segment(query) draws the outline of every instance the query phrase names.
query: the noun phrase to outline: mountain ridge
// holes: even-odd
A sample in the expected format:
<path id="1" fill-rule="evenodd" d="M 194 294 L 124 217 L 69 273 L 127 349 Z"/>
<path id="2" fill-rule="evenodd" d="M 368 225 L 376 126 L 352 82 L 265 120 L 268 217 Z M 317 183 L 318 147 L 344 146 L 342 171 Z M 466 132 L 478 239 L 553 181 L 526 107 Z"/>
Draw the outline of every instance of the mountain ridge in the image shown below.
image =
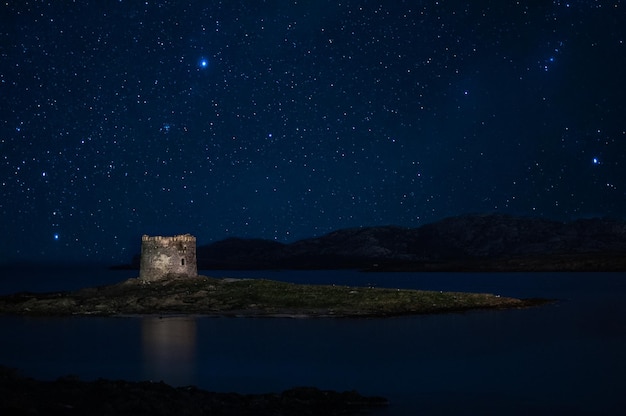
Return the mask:
<path id="1" fill-rule="evenodd" d="M 512 216 L 501 214 L 468 214 L 449 218 L 415 228 L 392 226 L 382 226 L 340 229 L 321 236 L 286 244 L 269 240 L 232 238 L 197 247 L 198 269 L 333 269 L 354 268 L 370 270 L 391 270 L 510 271 L 573 270 L 600 271 L 626 271 L 626 222 L 607 218 L 582 219 L 569 222 L 562 222 L 538 218 Z M 138 266 L 137 256 L 132 263 Z"/>

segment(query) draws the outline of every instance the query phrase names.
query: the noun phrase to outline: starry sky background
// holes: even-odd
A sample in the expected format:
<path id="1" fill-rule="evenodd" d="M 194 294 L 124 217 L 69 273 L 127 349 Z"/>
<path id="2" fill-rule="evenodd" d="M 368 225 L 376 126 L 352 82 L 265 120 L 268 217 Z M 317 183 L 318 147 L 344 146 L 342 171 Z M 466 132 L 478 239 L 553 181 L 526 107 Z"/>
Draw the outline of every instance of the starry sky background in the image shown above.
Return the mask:
<path id="1" fill-rule="evenodd" d="M 152 0 L 8 1 L 0 3 L 0 261 L 78 261 L 123 262 L 139 251 L 141 234 L 193 233 L 201 245 L 231 236 L 293 241 L 348 227 L 383 225 L 418 226 L 457 214 L 493 212 L 565 220 L 602 216 L 623 218 L 626 206 L 626 5 L 621 1 L 279 1 L 180 1 Z"/>

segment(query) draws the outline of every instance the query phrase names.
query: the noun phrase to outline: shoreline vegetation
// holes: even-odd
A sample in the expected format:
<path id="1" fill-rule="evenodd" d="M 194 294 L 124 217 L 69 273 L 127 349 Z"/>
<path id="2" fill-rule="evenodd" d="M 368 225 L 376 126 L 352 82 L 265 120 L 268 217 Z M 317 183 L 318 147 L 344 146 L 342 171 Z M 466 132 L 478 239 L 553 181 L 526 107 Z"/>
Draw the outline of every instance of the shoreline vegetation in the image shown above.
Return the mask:
<path id="1" fill-rule="evenodd" d="M 204 276 L 196 276 L 147 282 L 134 278 L 113 285 L 82 289 L 71 292 L 33 293 L 22 293 L 0 296 L 0 314 L 39 316 L 113 316 L 136 315 L 193 315 L 239 317 L 341 318 L 363 318 L 458 312 L 481 309 L 501 309 L 522 308 L 541 305 L 551 301 L 543 299 L 516 299 L 492 294 L 430 291 L 325 285 L 296 284 L 260 279 L 213 278 Z"/>

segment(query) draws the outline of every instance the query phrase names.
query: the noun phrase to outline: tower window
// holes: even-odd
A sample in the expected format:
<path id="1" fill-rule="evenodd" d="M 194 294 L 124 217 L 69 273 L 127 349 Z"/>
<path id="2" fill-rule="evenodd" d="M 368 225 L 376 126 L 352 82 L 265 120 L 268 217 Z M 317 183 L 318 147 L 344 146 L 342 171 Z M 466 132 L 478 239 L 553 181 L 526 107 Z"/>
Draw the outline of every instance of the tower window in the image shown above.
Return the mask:
<path id="1" fill-rule="evenodd" d="M 181 265 L 184 266 L 185 264 L 185 260 L 183 257 L 181 260 Z"/>

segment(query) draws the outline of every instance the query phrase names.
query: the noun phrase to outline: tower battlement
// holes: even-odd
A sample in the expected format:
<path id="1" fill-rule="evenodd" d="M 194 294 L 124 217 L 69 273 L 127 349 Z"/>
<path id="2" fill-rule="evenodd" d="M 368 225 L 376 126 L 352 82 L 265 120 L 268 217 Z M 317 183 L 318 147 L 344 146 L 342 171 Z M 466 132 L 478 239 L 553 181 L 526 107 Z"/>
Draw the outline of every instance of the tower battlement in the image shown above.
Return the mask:
<path id="1" fill-rule="evenodd" d="M 140 279 L 146 281 L 152 281 L 172 278 L 189 277 L 193 277 L 197 276 L 196 244 L 196 238 L 188 233 L 183 235 L 169 236 L 153 236 L 143 235 L 142 239 L 140 269 Z"/>
<path id="2" fill-rule="evenodd" d="M 183 234 L 185 235 L 167 236 L 156 236 L 142 235 L 142 242 L 151 241 L 156 243 L 175 242 L 179 241 L 184 242 L 196 242 L 196 237 L 189 234 Z"/>

